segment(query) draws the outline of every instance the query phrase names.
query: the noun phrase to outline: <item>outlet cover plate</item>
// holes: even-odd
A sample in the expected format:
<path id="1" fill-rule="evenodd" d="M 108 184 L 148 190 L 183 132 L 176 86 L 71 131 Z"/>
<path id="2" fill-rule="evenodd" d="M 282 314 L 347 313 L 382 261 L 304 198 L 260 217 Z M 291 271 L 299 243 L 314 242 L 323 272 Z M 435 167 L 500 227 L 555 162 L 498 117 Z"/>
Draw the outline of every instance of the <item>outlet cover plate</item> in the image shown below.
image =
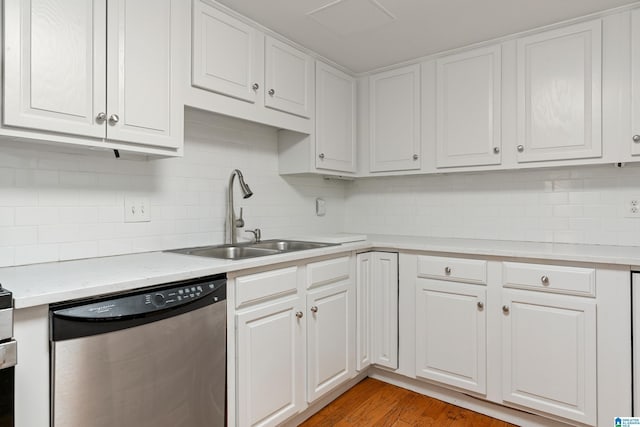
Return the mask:
<path id="1" fill-rule="evenodd" d="M 151 222 L 149 199 L 146 197 L 126 196 L 124 206 L 124 222 Z"/>

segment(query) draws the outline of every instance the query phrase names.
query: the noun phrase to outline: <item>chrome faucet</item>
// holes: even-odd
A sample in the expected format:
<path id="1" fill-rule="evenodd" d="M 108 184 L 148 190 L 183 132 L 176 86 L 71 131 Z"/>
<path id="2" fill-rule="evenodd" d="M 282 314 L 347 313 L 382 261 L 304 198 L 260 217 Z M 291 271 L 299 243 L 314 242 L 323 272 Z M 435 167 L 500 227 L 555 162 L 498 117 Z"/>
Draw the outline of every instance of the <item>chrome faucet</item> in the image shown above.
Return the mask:
<path id="1" fill-rule="evenodd" d="M 241 191 L 245 199 L 250 197 L 254 194 L 246 183 L 240 170 L 236 169 L 230 174 L 228 189 L 228 211 L 226 225 L 225 243 L 233 244 L 237 243 L 237 232 L 236 228 L 240 228 L 244 227 L 244 223 L 242 209 L 240 211 L 240 217 L 236 218 L 234 206 L 233 189 L 233 184 L 235 176 L 237 175 Z"/>
<path id="2" fill-rule="evenodd" d="M 257 228 L 253 230 L 245 230 L 246 233 L 252 233 L 254 237 L 255 243 L 260 243 L 261 241 L 261 232 L 260 228 Z"/>

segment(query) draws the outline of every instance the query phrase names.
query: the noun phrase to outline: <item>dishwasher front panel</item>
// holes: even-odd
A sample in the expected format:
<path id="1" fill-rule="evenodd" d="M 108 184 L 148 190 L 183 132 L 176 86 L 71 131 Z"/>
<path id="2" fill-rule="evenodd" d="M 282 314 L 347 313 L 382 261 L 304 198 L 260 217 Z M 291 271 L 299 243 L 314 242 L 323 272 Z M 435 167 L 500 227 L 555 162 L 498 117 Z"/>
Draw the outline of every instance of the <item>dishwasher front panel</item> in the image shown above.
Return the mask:
<path id="1" fill-rule="evenodd" d="M 53 342 L 52 427 L 216 427 L 225 425 L 226 387 L 226 300 L 172 317 L 143 325 L 104 334 Z"/>

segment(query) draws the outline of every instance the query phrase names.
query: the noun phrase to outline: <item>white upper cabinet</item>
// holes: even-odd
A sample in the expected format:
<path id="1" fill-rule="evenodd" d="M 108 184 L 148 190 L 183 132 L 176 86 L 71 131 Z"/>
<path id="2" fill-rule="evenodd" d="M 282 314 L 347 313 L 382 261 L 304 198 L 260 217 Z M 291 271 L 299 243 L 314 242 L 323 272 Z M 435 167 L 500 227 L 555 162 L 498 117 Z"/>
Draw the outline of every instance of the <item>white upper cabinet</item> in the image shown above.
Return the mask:
<path id="1" fill-rule="evenodd" d="M 354 78 L 324 63 L 316 62 L 316 168 L 354 173 L 356 169 L 355 106 L 356 88 Z"/>
<path id="2" fill-rule="evenodd" d="M 5 17 L 3 125 L 45 132 L 104 139 L 161 148 L 180 149 L 183 141 L 183 107 L 180 72 L 183 68 L 180 41 L 180 0 L 144 0 L 136 1 L 114 0 L 26 0 L 8 0 L 5 4 Z M 86 145 L 100 146 L 100 142 L 87 142 Z"/>
<path id="3" fill-rule="evenodd" d="M 312 114 L 313 61 L 311 57 L 300 51 L 286 44 L 267 36 L 265 40 L 265 103 L 267 107 L 308 118 Z"/>
<path id="4" fill-rule="evenodd" d="M 193 2 L 193 26 L 192 85 L 197 87 L 226 95 L 254 103 L 257 97 L 257 92 L 261 87 L 261 81 L 258 77 L 257 62 L 258 49 L 257 44 L 260 40 L 257 30 L 230 16 L 202 1 L 198 0 Z"/>
<path id="5" fill-rule="evenodd" d="M 631 134 L 629 140 L 632 155 L 640 155 L 640 26 L 640 9 L 632 10 L 631 17 L 631 55 L 631 105 L 632 109 L 631 120 Z"/>
<path id="6" fill-rule="evenodd" d="M 499 45 L 445 57 L 437 61 L 437 142 L 436 163 L 438 168 L 451 167 L 493 165 L 501 163 L 501 49 Z"/>
<path id="7" fill-rule="evenodd" d="M 112 139 L 159 146 L 178 147 L 182 145 L 183 137 L 183 105 L 178 93 L 180 79 L 176 78 L 178 67 L 183 66 L 178 62 L 183 59 L 178 53 L 181 48 L 170 35 L 177 32 L 181 23 L 177 20 L 174 8 L 177 0 L 109 0 L 107 64 L 108 68 L 107 95 L 107 138 Z"/>
<path id="8" fill-rule="evenodd" d="M 599 19 L 519 39 L 517 43 L 517 73 L 518 99 L 517 116 L 518 140 L 516 149 L 518 162 L 526 162 L 594 158 L 602 156 L 601 117 L 602 73 L 602 24 Z"/>
<path id="9" fill-rule="evenodd" d="M 105 111 L 106 101 L 106 0 L 67 0 L 63 1 L 45 0 L 6 0 L 4 4 L 4 74 L 3 125 L 100 138 L 105 138 L 104 123 L 96 119 L 98 114 Z"/>
<path id="10" fill-rule="evenodd" d="M 409 66 L 377 74 L 370 77 L 370 172 L 410 170 L 421 169 L 420 152 L 420 65 L 415 65 Z"/>

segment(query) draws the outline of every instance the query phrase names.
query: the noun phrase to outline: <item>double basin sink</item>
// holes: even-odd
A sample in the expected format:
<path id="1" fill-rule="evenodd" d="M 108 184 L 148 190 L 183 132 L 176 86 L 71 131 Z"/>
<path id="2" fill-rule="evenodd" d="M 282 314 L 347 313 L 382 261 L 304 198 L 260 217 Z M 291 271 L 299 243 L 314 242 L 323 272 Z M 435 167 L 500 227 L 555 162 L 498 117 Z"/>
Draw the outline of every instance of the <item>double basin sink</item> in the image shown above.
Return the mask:
<path id="1" fill-rule="evenodd" d="M 206 257 L 233 260 L 237 260 L 292 252 L 313 249 L 331 246 L 335 246 L 336 244 L 287 240 L 266 240 L 261 242 L 231 244 L 201 247 L 187 248 L 168 251 L 176 253 Z"/>

